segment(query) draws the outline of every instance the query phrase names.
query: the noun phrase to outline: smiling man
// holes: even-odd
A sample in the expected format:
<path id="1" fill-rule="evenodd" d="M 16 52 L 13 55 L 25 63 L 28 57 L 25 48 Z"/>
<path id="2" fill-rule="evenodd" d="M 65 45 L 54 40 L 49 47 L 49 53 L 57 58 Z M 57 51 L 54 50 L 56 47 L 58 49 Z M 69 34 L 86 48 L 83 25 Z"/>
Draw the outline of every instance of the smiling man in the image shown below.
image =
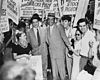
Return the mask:
<path id="1" fill-rule="evenodd" d="M 81 45 L 82 51 L 81 49 L 80 56 L 81 56 L 80 63 L 80 71 L 84 69 L 84 67 L 86 64 L 89 57 L 88 55 L 89 49 L 89 43 L 91 42 L 95 42 L 95 36 L 93 32 L 89 30 L 89 28 L 87 20 L 84 18 L 83 18 L 79 19 L 79 21 L 77 23 L 78 27 L 82 32 L 83 33 Z"/>
<path id="2" fill-rule="evenodd" d="M 38 14 L 33 14 L 33 15 L 30 21 L 31 21 L 32 28 L 29 30 L 27 36 L 29 41 L 31 45 L 33 50 L 32 49 L 32 54 L 35 55 L 41 55 L 42 56 L 42 60 L 43 74 L 44 78 L 47 78 L 47 70 L 46 72 L 47 68 L 47 54 L 48 54 L 46 42 L 46 29 L 45 25 L 41 26 L 43 27 L 39 26 L 39 24 L 41 20 Z"/>

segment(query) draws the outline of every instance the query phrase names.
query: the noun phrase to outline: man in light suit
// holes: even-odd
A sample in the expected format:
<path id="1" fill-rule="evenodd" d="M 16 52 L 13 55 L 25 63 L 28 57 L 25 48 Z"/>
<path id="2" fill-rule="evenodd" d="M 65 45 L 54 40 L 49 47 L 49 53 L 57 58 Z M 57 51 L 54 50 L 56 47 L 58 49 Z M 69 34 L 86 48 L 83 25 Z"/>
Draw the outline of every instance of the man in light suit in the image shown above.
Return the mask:
<path id="1" fill-rule="evenodd" d="M 72 34 L 72 28 L 70 24 L 71 22 L 71 17 L 68 15 L 64 15 L 61 17 L 61 21 L 62 25 L 64 25 L 66 35 L 68 38 L 71 44 Z M 71 78 L 72 66 L 72 57 L 69 57 L 72 55 L 69 55 L 68 50 L 68 48 L 66 48 L 66 60 L 67 68 L 69 79 Z M 73 31 L 73 33 L 74 33 L 74 32 Z"/>
<path id="2" fill-rule="evenodd" d="M 27 33 L 28 41 L 29 41 L 31 45 L 33 50 L 32 49 L 32 54 L 35 55 L 42 55 L 42 62 L 43 72 L 43 76 L 46 80 L 47 76 L 47 55 L 48 51 L 47 50 L 46 37 L 46 27 L 44 24 L 42 27 L 40 26 L 39 25 L 40 18 L 38 14 L 34 14 L 31 19 L 30 22 L 31 20 L 32 27 Z"/>
<path id="3" fill-rule="evenodd" d="M 52 67 L 53 79 L 54 80 L 58 80 L 58 73 L 59 73 L 61 80 L 65 80 L 66 73 L 65 66 L 65 55 L 66 45 L 71 51 L 71 47 L 67 37 L 65 33 L 64 28 L 61 24 L 57 25 L 55 23 L 55 14 L 53 13 L 49 13 L 48 16 L 48 25 L 49 23 L 47 30 L 47 42 L 49 46 L 50 55 Z"/>

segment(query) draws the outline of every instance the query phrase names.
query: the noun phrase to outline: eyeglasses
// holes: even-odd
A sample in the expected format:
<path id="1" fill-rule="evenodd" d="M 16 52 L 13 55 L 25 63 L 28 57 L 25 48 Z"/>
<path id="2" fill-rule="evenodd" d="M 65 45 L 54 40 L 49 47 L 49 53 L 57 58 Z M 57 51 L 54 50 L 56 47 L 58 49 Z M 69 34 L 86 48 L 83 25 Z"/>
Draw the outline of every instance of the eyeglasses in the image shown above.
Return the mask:
<path id="1" fill-rule="evenodd" d="M 76 36 L 80 36 L 80 34 L 75 34 Z"/>

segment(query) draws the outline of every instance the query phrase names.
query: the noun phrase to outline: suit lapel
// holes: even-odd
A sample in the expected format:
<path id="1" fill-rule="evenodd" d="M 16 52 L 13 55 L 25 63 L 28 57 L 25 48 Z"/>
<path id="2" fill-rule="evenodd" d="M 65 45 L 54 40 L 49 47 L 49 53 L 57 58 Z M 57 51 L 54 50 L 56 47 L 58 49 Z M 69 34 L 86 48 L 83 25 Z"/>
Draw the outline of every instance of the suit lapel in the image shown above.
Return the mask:
<path id="1" fill-rule="evenodd" d="M 52 35 L 50 36 L 54 36 L 54 35 L 56 32 L 56 25 L 54 23 L 52 31 Z"/>

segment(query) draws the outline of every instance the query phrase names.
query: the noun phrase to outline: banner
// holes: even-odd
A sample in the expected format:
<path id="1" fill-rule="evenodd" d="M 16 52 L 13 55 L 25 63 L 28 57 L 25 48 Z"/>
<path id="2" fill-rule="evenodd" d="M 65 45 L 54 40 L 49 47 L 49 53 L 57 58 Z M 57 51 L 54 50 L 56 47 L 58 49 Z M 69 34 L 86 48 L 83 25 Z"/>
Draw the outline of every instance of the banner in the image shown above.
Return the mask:
<path id="1" fill-rule="evenodd" d="M 95 7 L 94 20 L 94 24 L 93 28 L 99 29 L 100 31 L 100 0 L 95 0 Z"/>
<path id="2" fill-rule="evenodd" d="M 20 58 L 16 60 L 18 63 L 25 64 L 30 68 L 36 71 L 36 76 L 35 80 L 43 80 L 43 76 L 42 63 L 42 56 L 40 55 L 36 55 L 38 56 L 30 56 L 30 58 L 28 59 L 25 57 Z M 28 54 L 28 56 L 29 56 L 29 55 Z"/>
<path id="3" fill-rule="evenodd" d="M 79 0 L 78 8 L 77 9 L 75 18 L 74 22 L 74 26 L 77 26 L 77 21 L 81 18 L 85 18 L 85 14 L 86 14 L 89 1 L 90 0 Z"/>
<path id="4" fill-rule="evenodd" d="M 58 18 L 60 17 L 60 13 L 58 5 L 58 0 L 53 0 L 51 6 L 50 7 L 50 11 L 48 12 L 54 12 L 55 13 L 55 17 L 59 17 Z"/>
<path id="5" fill-rule="evenodd" d="M 33 4 L 34 6 L 34 1 L 32 0 L 23 0 L 21 1 L 20 12 L 20 17 L 32 17 L 32 16 L 34 12 L 34 8 Z"/>
<path id="6" fill-rule="evenodd" d="M 0 23 L 0 32 L 4 32 L 9 31 L 9 27 L 8 22 L 7 13 L 6 8 L 7 10 L 7 0 L 3 0 L 1 12 Z"/>
<path id="7" fill-rule="evenodd" d="M 17 25 L 19 21 L 19 6 L 18 8 L 19 5 L 18 0 L 7 0 L 7 12 L 8 18 L 12 19 Z"/>
<path id="8" fill-rule="evenodd" d="M 50 10 L 50 7 L 52 3 L 52 0 L 44 0 L 44 1 L 43 5 L 45 10 Z"/>
<path id="9" fill-rule="evenodd" d="M 34 8 L 37 9 L 43 9 L 43 4 L 44 0 L 34 0 Z"/>
<path id="10" fill-rule="evenodd" d="M 64 5 L 64 7 L 63 14 L 70 15 L 72 15 L 76 13 L 78 4 L 78 0 L 73 0 L 66 2 Z"/>
<path id="11" fill-rule="evenodd" d="M 32 56 L 29 61 L 28 64 L 28 66 L 32 68 L 32 69 L 36 71 L 36 79 L 34 80 L 43 80 L 43 76 L 42 65 L 42 56 L 40 55 L 41 56 L 37 55 L 39 56 Z"/>

